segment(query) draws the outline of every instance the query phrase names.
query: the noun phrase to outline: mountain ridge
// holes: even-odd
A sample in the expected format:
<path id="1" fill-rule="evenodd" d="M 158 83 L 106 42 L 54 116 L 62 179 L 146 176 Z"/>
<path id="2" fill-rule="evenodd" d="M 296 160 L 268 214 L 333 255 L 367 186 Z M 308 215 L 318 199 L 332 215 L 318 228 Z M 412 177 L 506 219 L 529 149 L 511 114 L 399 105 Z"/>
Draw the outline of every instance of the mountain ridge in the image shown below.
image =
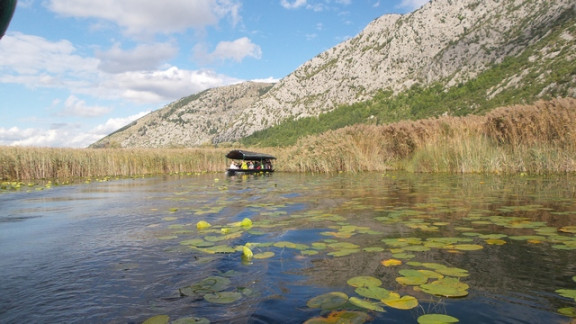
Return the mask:
<path id="1" fill-rule="evenodd" d="M 474 78 L 494 65 L 503 62 L 507 57 L 518 56 L 545 37 L 560 18 L 574 19 L 575 5 L 569 0 L 544 1 L 540 0 L 461 0 L 432 0 L 416 11 L 405 15 L 384 15 L 374 20 L 359 34 L 316 56 L 275 84 L 244 83 L 221 88 L 210 89 L 198 94 L 183 98 L 143 117 L 139 120 L 93 144 L 92 147 L 114 146 L 137 147 L 193 146 L 236 141 L 256 132 L 279 124 L 290 118 L 297 119 L 327 113 L 343 105 L 349 105 L 372 99 L 380 91 L 389 91 L 396 95 L 415 86 L 427 86 L 435 82 L 442 82 L 444 90 L 457 86 Z M 575 58 L 575 30 L 565 30 L 566 45 L 555 49 L 543 49 L 532 61 L 543 64 L 559 55 Z M 523 66 L 512 80 L 503 80 L 499 88 L 491 89 L 493 96 L 500 88 L 520 86 L 531 70 Z M 567 92 L 573 96 L 576 92 L 576 76 L 569 83 Z M 550 67 L 545 73 L 554 73 Z M 228 108 L 234 101 L 234 109 Z M 548 87 L 557 87 L 551 83 Z"/>

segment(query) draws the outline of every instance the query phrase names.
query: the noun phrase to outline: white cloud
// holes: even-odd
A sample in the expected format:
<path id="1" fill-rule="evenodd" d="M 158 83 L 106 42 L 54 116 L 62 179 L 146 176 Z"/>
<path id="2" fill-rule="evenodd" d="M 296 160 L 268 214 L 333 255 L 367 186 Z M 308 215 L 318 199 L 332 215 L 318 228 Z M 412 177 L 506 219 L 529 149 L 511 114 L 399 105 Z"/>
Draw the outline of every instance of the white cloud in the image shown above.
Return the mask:
<path id="1" fill-rule="evenodd" d="M 59 14 L 72 17 L 101 19 L 112 22 L 122 27 L 128 35 L 153 35 L 159 33 L 166 33 L 180 32 L 190 28 L 201 29 L 211 25 L 216 25 L 221 18 L 228 15 L 235 22 L 239 21 L 238 14 L 239 2 L 234 0 L 172 0 L 168 1 L 148 0 L 101 0 L 97 1 L 91 0 L 49 0 L 47 5 L 49 9 Z"/>
<path id="2" fill-rule="evenodd" d="M 145 70 L 155 69 L 163 63 L 177 54 L 178 48 L 172 44 L 168 43 L 159 43 L 155 44 L 143 44 L 138 46 L 131 50 L 125 50 L 121 49 L 119 44 L 115 44 L 109 51 L 96 51 L 96 57 L 100 59 L 99 67 L 102 71 L 110 73 L 118 73 L 130 71 Z"/>
<path id="3" fill-rule="evenodd" d="M 285 8 L 286 9 L 296 9 L 300 7 L 304 6 L 307 4 L 307 0 L 295 0 L 292 2 L 291 2 L 288 0 L 281 0 L 281 6 Z"/>
<path id="4" fill-rule="evenodd" d="M 222 41 L 218 44 L 213 52 L 209 54 L 204 54 L 204 60 L 213 61 L 217 60 L 222 61 L 229 59 L 237 62 L 241 62 L 245 57 L 252 57 L 260 60 L 262 53 L 261 48 L 257 45 L 253 43 L 248 37 L 243 37 L 231 42 Z M 201 52 L 196 52 L 198 58 L 200 58 Z"/>
<path id="5" fill-rule="evenodd" d="M 96 117 L 104 115 L 110 112 L 112 109 L 108 107 L 98 106 L 88 106 L 85 101 L 80 99 L 73 95 L 70 95 L 64 103 L 65 107 L 62 111 L 60 115 L 67 116 L 92 117 Z"/>
<path id="6" fill-rule="evenodd" d="M 171 67 L 167 69 L 155 71 L 137 71 L 118 74 L 107 80 L 101 86 L 101 91 L 109 92 L 116 91 L 116 96 L 136 102 L 148 103 L 155 102 L 156 103 L 183 97 L 206 89 L 230 84 L 240 82 L 241 80 L 221 75 L 209 70 L 199 71 L 183 70 L 176 67 Z"/>
<path id="7" fill-rule="evenodd" d="M 113 118 L 109 119 L 104 123 L 89 130 L 86 130 L 76 124 L 61 124 L 55 125 L 49 129 L 37 129 L 31 128 L 21 129 L 17 127 L 5 128 L 0 127 L 0 145 L 19 146 L 59 147 L 84 148 L 133 121 L 146 115 L 150 111 L 145 111 L 123 118 Z"/>
<path id="8" fill-rule="evenodd" d="M 38 36 L 15 33 L 4 37 L 0 43 L 0 70 L 4 76 L 15 73 L 21 76 L 26 76 L 44 74 L 55 74 L 68 75 L 68 77 L 76 79 L 81 76 L 94 73 L 98 64 L 98 60 L 93 58 L 87 58 L 76 54 L 76 49 L 68 40 L 61 40 L 53 42 Z"/>

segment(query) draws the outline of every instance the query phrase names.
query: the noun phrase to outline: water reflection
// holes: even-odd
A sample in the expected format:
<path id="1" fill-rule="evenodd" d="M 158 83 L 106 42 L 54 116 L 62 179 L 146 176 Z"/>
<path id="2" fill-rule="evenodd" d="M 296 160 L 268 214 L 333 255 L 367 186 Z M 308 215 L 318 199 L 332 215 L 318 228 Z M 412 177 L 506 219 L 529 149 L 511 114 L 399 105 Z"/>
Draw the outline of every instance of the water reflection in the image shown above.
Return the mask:
<path id="1" fill-rule="evenodd" d="M 457 317 L 463 322 L 557 322 L 568 319 L 557 313 L 559 308 L 576 307 L 575 301 L 558 295 L 557 289 L 576 289 L 576 249 L 574 232 L 560 230 L 576 225 L 576 183 L 571 175 L 536 177 L 480 175 L 439 175 L 392 173 L 343 174 L 327 175 L 276 173 L 272 175 L 247 175 L 230 177 L 220 174 L 161 177 L 67 186 L 31 193 L 0 194 L 0 266 L 4 273 L 0 286 L 0 321 L 4 323 L 41 322 L 141 322 L 155 315 L 166 314 L 173 320 L 190 317 L 207 319 L 212 322 L 259 323 L 299 323 L 327 313 L 306 306 L 309 299 L 327 292 L 338 291 L 357 296 L 346 280 L 359 275 L 378 277 L 385 289 L 417 298 L 420 306 L 409 311 L 386 307 L 386 314 L 365 310 L 375 322 L 413 322 L 424 313 L 441 313 Z M 468 296 L 456 299 L 434 296 L 396 282 L 400 269 L 419 269 L 422 263 L 437 264 L 468 270 L 469 276 L 461 279 L 470 286 Z M 242 298 L 232 303 L 207 302 L 201 294 L 182 296 L 178 288 L 191 286 L 210 276 L 226 277 L 231 282 L 223 291 L 241 293 Z M 238 247 L 250 246 L 256 256 L 271 251 L 274 256 L 243 262 Z M 434 238 L 455 238 L 461 242 L 448 246 L 438 246 Z M 395 257 L 403 262 L 399 267 L 385 267 L 381 261 Z M 213 226 L 205 231 L 196 229 L 196 223 L 203 219 Z M 254 222 L 250 229 L 233 224 L 246 218 Z"/>

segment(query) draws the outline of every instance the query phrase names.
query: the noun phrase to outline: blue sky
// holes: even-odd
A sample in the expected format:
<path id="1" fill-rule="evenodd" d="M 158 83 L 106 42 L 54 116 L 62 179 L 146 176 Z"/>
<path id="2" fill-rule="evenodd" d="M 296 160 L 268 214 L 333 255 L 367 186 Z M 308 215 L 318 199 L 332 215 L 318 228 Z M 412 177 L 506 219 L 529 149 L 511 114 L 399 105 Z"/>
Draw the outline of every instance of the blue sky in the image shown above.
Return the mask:
<path id="1" fill-rule="evenodd" d="M 427 0 L 120 0 L 20 0 L 6 34 L 0 41 L 0 145 L 55 147 L 85 147 L 130 122 L 177 99 L 210 88 L 246 81 L 278 81 L 316 55 L 359 33 L 369 22 L 385 14 L 410 12 L 422 6 Z"/>

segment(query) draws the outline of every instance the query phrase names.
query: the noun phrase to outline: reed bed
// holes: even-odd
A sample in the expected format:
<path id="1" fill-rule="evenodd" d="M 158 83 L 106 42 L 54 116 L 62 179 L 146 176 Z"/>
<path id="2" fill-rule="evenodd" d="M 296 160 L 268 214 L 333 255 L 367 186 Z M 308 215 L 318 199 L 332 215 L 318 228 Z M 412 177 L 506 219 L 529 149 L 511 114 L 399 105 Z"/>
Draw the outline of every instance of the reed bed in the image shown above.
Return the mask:
<path id="1" fill-rule="evenodd" d="M 215 171 L 221 171 L 226 162 L 224 156 L 226 149 L 208 148 L 182 149 L 82 149 L 60 148 L 14 147 L 0 147 L 0 174 L 2 180 L 15 181 L 42 179 L 66 179 L 114 176 L 136 176 L 158 174 Z"/>
<path id="2" fill-rule="evenodd" d="M 548 101 L 539 101 L 532 105 L 503 107 L 495 110 L 484 116 L 451 117 L 446 116 L 415 121 L 404 121 L 387 125 L 356 125 L 302 139 L 293 147 L 288 155 L 293 157 L 286 165 L 286 169 L 303 172 L 366 171 L 405 170 L 415 172 L 456 172 L 460 173 L 481 172 L 526 172 L 533 173 L 576 172 L 576 98 L 565 98 Z"/>
<path id="3" fill-rule="evenodd" d="M 277 170 L 296 172 L 347 172 L 405 170 L 414 172 L 501 173 L 525 172 L 532 173 L 553 173 L 576 172 L 576 98 L 566 98 L 538 102 L 532 105 L 503 107 L 482 116 L 453 117 L 446 116 L 415 121 L 406 121 L 385 125 L 370 125 L 360 124 L 301 139 L 296 145 L 284 148 L 243 148 L 275 155 L 278 159 L 275 166 Z M 228 162 L 224 156 L 231 149 L 209 147 L 182 149 L 85 149 L 10 147 L 0 147 L 0 175 L 3 181 L 131 176 L 194 172 L 223 172 Z"/>

